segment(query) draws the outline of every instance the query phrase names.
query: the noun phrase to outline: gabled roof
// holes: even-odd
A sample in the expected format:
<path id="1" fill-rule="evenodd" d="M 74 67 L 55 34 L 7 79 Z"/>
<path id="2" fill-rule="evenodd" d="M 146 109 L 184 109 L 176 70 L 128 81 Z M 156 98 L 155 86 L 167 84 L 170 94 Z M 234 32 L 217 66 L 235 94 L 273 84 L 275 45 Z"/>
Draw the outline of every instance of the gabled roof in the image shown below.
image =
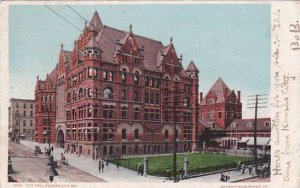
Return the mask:
<path id="1" fill-rule="evenodd" d="M 188 66 L 186 70 L 188 72 L 199 72 L 198 68 L 196 66 L 193 61 L 191 61 Z"/>
<path id="2" fill-rule="evenodd" d="M 215 104 L 216 103 L 220 103 L 225 102 L 225 97 L 228 97 L 230 94 L 229 90 L 230 91 L 231 91 L 230 89 L 224 82 L 221 78 L 219 78 L 212 87 L 206 95 L 204 99 L 200 102 L 200 105 L 205 105 L 206 103 L 206 99 L 209 93 L 212 93 L 216 98 Z M 226 90 L 228 91 L 227 96 L 226 95 Z"/>

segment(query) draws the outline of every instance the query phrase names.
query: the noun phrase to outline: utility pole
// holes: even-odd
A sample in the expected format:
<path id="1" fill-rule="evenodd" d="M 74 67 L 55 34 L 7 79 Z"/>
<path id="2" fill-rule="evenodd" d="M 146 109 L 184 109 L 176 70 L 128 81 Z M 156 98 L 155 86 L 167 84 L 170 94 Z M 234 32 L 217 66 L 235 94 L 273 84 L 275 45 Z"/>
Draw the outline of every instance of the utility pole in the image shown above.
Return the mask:
<path id="1" fill-rule="evenodd" d="M 255 103 L 247 103 L 248 107 L 246 108 L 253 108 L 255 109 L 254 124 L 254 156 L 255 170 L 255 174 L 257 174 L 258 165 L 257 156 L 257 116 L 258 108 L 267 108 L 267 105 L 265 104 L 268 104 L 267 99 L 269 98 L 260 98 L 268 95 L 266 94 L 259 94 L 261 95 L 255 94 L 257 95 L 252 95 L 248 96 L 248 101 L 255 101 Z M 250 106 L 253 105 L 255 106 Z M 264 106 L 259 106 L 262 105 Z"/>
<path id="2" fill-rule="evenodd" d="M 166 87 L 164 90 L 165 90 L 165 99 L 163 107 L 164 107 L 164 114 L 168 114 L 165 117 L 167 118 L 167 122 L 168 121 L 170 110 L 172 113 L 172 117 L 171 117 L 173 125 L 173 133 L 174 131 L 173 138 L 173 182 L 176 183 L 177 181 L 177 176 L 176 178 L 177 172 L 177 136 L 178 138 L 177 129 L 177 123 L 179 120 L 179 115 L 177 114 L 181 113 L 180 110 L 180 99 L 179 97 L 181 92 L 179 88 L 178 90 L 179 84 L 178 80 L 173 83 L 174 84 L 170 89 Z M 167 81 L 168 86 L 170 82 L 171 81 Z M 171 91 L 171 93 L 168 92 Z M 168 95 L 171 94 L 170 96 Z"/>
<path id="3" fill-rule="evenodd" d="M 50 113 L 48 110 L 48 118 L 47 122 L 48 128 L 48 142 L 49 148 L 50 150 L 51 136 L 51 124 Z"/>

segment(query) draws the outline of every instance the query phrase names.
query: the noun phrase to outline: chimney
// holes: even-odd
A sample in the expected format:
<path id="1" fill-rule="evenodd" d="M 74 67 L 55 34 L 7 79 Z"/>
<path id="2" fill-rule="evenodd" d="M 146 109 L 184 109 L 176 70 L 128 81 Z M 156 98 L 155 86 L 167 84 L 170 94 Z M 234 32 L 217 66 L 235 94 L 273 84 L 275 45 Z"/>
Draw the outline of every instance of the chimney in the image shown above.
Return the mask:
<path id="1" fill-rule="evenodd" d="M 240 101 L 241 97 L 240 99 L 241 92 L 239 91 L 237 91 L 238 97 L 238 102 L 240 102 Z"/>
<path id="2" fill-rule="evenodd" d="M 203 99 L 203 94 L 204 93 L 200 92 L 200 103 Z"/>

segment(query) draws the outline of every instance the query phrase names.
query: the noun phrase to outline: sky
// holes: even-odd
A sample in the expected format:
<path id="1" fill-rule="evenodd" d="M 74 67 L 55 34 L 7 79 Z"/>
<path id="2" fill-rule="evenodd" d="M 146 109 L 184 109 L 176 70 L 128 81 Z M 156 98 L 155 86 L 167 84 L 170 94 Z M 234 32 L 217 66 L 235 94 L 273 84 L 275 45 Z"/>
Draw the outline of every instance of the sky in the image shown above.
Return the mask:
<path id="1" fill-rule="evenodd" d="M 71 5 L 71 7 L 88 20 L 92 19 L 93 12 L 97 10 L 104 25 L 128 31 L 131 23 L 133 33 L 160 41 L 165 45 L 169 44 L 171 35 L 177 54 L 183 54 L 183 65 L 185 69 L 192 59 L 200 71 L 199 88 L 205 95 L 219 77 L 232 89 L 241 91 L 243 106 L 243 118 L 254 118 L 254 109 L 247 109 L 247 96 L 255 94 L 269 94 L 270 88 L 271 43 L 270 38 L 271 6 L 266 4 L 237 5 L 231 4 L 207 5 L 158 5 L 152 4 L 150 5 Z M 42 79 L 53 70 L 58 61 L 61 42 L 66 50 L 72 50 L 74 41 L 80 36 L 80 31 L 69 24 L 42 5 L 11 5 L 9 9 L 9 48 L 10 98 L 17 98 L 34 99 L 34 92 L 37 74 Z M 85 21 L 65 5 L 49 6 L 64 17 L 78 28 L 83 29 Z M 259 110 L 258 117 L 269 117 L 269 108 Z"/>

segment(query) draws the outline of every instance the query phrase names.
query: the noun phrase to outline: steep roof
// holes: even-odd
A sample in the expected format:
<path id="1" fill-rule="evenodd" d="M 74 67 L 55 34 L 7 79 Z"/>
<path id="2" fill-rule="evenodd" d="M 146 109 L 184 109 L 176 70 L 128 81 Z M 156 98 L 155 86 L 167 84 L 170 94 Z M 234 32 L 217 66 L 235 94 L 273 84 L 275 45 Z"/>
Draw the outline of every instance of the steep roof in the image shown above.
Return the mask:
<path id="1" fill-rule="evenodd" d="M 103 25 L 99 16 L 98 12 L 96 11 L 95 11 L 93 16 L 90 22 L 89 27 L 90 30 L 94 30 L 98 32 L 101 31 L 102 27 L 103 27 Z"/>
<path id="2" fill-rule="evenodd" d="M 225 97 L 227 97 L 231 94 L 230 93 L 229 91 L 231 91 L 230 89 L 221 78 L 219 78 L 212 87 L 206 95 L 204 99 L 200 102 L 200 105 L 205 105 L 206 103 L 206 99 L 209 93 L 212 93 L 216 98 L 215 104 L 216 103 L 220 103 L 225 102 Z M 228 91 L 226 96 L 226 90 Z"/>
<path id="3" fill-rule="evenodd" d="M 188 66 L 186 70 L 188 72 L 199 72 L 198 68 L 196 66 L 193 61 L 191 61 Z"/>
<path id="4" fill-rule="evenodd" d="M 126 37 L 126 32 L 121 30 L 120 30 L 104 25 L 102 29 L 98 34 L 96 38 L 96 41 L 98 41 L 100 45 L 101 50 L 103 50 L 103 54 L 102 55 L 103 61 L 108 62 L 113 62 L 113 59 L 116 48 L 117 41 L 122 39 Z M 142 36 L 136 35 L 134 35 L 134 36 L 139 47 L 144 47 L 144 52 L 145 64 L 148 64 L 144 67 L 154 71 L 159 71 L 156 64 L 157 60 L 157 54 L 159 51 L 163 46 L 161 42 L 156 40 L 150 39 Z"/>

